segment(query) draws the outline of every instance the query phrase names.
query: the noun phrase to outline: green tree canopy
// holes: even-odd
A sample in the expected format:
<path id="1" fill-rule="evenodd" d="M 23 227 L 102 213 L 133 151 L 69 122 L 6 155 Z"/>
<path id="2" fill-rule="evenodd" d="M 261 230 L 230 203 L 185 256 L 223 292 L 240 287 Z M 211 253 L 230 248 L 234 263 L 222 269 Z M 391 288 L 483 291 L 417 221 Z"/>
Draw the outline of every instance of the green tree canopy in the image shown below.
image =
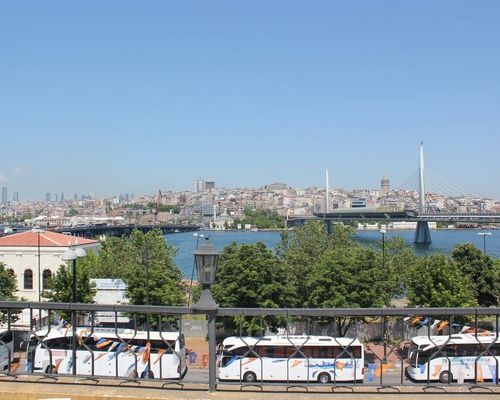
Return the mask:
<path id="1" fill-rule="evenodd" d="M 0 301 L 7 301 L 16 300 L 15 292 L 17 291 L 16 276 L 8 270 L 2 262 L 0 262 Z"/>
<path id="2" fill-rule="evenodd" d="M 242 220 L 235 220 L 235 224 L 249 224 L 254 226 L 259 229 L 279 229 L 284 228 L 284 221 L 283 217 L 279 215 L 276 211 L 267 209 L 253 209 L 250 207 L 244 207 L 244 216 Z"/>
<path id="3" fill-rule="evenodd" d="M 408 272 L 406 281 L 408 298 L 411 306 L 432 307 L 472 307 L 477 306 L 477 301 L 475 296 L 474 289 L 468 278 L 461 273 L 460 269 L 454 261 L 448 257 L 442 254 L 433 254 L 435 255 L 424 257 L 420 257 Z"/>
<path id="4" fill-rule="evenodd" d="M 497 269 L 494 264 L 493 260 L 472 244 L 456 245 L 452 252 L 452 257 L 455 262 L 462 272 L 468 279 L 472 285 L 478 304 L 483 307 L 498 306 L 500 299 L 500 277 Z"/>
<path id="5" fill-rule="evenodd" d="M 72 287 L 73 277 L 71 265 L 61 265 L 56 273 L 51 279 L 49 283 L 49 290 L 43 292 L 43 296 L 52 302 L 71 303 L 73 298 Z M 76 301 L 79 303 L 93 303 L 96 291 L 95 286 L 90 281 L 91 270 L 88 266 L 82 263 L 77 263 L 76 270 Z"/>
<path id="6" fill-rule="evenodd" d="M 17 285 L 15 275 L 11 273 L 8 269 L 6 269 L 4 264 L 0 261 L 0 301 L 16 301 L 17 297 L 14 295 L 17 290 Z M 7 323 L 8 313 L 0 310 L 0 323 Z M 13 314 L 18 314 L 18 311 L 10 314 L 10 322 L 13 322 L 19 318 Z"/>
<path id="7" fill-rule="evenodd" d="M 330 253 L 337 249 L 347 246 L 355 245 L 352 239 L 354 230 L 350 227 L 337 224 L 333 225 L 333 232 L 330 236 L 327 231 L 324 223 L 315 221 L 310 221 L 303 226 L 297 227 L 292 231 L 282 231 L 281 235 L 281 239 L 277 246 L 277 254 L 282 260 L 286 266 L 288 273 L 290 282 L 295 288 L 298 298 L 298 306 L 304 306 L 309 300 L 310 289 L 306 284 L 315 266 L 322 261 L 327 253 Z"/>
<path id="8" fill-rule="evenodd" d="M 213 286 L 213 292 L 216 302 L 222 307 L 267 307 L 271 308 L 280 307 L 290 307 L 294 305 L 295 295 L 293 287 L 288 283 L 286 270 L 283 264 L 264 243 L 258 242 L 254 244 L 243 244 L 239 245 L 235 243 L 225 247 L 221 255 L 216 281 Z M 243 326 L 247 333 L 255 332 L 259 330 L 257 319 L 253 318 L 244 321 Z M 268 318 L 267 320 L 272 330 L 280 324 L 276 319 Z"/>
<path id="9" fill-rule="evenodd" d="M 121 267 L 129 271 L 124 274 L 124 280 L 127 285 L 127 296 L 132 304 L 141 305 L 145 304 L 177 306 L 186 304 L 186 293 L 181 281 L 182 276 L 180 270 L 174 265 L 173 258 L 176 251 L 175 247 L 167 244 L 164 239 L 161 230 L 155 229 L 145 234 L 137 230 L 133 231 L 129 238 L 123 238 L 125 249 L 125 258 Z"/>

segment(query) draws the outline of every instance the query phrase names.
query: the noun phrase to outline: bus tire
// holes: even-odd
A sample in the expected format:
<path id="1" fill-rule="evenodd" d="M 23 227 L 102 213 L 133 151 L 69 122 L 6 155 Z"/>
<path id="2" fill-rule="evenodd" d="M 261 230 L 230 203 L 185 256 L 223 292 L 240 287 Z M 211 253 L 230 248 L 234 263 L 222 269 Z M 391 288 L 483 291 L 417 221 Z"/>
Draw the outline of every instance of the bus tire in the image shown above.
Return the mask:
<path id="1" fill-rule="evenodd" d="M 140 378 L 145 379 L 154 379 L 154 375 L 152 371 L 143 371 L 141 374 Z"/>
<path id="2" fill-rule="evenodd" d="M 442 383 L 451 383 L 453 380 L 453 376 L 451 372 L 449 371 L 444 371 L 440 373 L 439 377 L 439 381 Z"/>
<path id="3" fill-rule="evenodd" d="M 324 372 L 318 375 L 318 382 L 324 384 L 330 383 L 331 382 L 331 378 L 329 374 Z"/>
<path id="4" fill-rule="evenodd" d="M 51 365 L 49 365 L 48 367 L 47 365 L 45 372 L 48 374 L 54 374 L 56 373 L 55 366 Z"/>
<path id="5" fill-rule="evenodd" d="M 246 372 L 243 377 L 243 381 L 247 383 L 252 383 L 257 381 L 257 377 L 255 373 L 253 372 Z"/>

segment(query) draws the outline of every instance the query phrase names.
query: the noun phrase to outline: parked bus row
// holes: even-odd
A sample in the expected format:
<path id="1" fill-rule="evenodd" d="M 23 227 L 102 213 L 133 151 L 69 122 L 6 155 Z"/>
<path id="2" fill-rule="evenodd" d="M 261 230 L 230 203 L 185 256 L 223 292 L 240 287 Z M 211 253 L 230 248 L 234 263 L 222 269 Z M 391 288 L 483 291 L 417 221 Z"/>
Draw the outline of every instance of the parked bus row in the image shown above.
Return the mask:
<path id="1" fill-rule="evenodd" d="M 316 382 L 324 384 L 340 382 L 363 382 L 365 378 L 365 368 L 369 366 L 365 358 L 364 345 L 356 338 L 340 338 L 325 336 L 290 336 L 276 335 L 259 337 L 228 337 L 223 340 L 217 351 L 217 375 L 220 381 L 237 381 L 246 383 L 276 381 L 281 382 Z M 182 379 L 187 371 L 185 343 L 183 335 L 176 332 L 139 331 L 127 330 L 77 328 L 75 340 L 76 346 L 76 374 L 83 375 L 105 377 Z M 472 380 L 497 382 L 500 363 L 500 339 L 497 334 L 480 335 L 470 334 L 413 337 L 409 344 L 405 372 L 407 378 L 415 382 L 460 382 Z M 72 330 L 53 328 L 38 332 L 22 347 L 26 352 L 26 372 L 41 373 L 73 374 L 74 367 Z M 6 372 L 14 359 L 13 335 L 11 331 L 0 331 L 0 372 Z"/>

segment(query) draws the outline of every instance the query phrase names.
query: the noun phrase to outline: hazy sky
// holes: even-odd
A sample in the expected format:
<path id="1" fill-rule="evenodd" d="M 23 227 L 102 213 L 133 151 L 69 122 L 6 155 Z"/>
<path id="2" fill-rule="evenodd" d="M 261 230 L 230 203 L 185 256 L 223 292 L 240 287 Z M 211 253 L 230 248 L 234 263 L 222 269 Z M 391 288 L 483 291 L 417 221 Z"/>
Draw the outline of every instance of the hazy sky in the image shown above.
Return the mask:
<path id="1" fill-rule="evenodd" d="M 279 180 L 297 188 L 324 184 L 324 167 L 329 167 L 332 187 L 377 188 L 384 172 L 394 186 L 403 182 L 418 168 L 418 142 L 425 141 L 426 164 L 432 170 L 479 195 L 500 197 L 500 1 L 332 1 L 88 1 L 75 2 L 0 0 L 0 185 L 19 192 L 21 198 L 43 199 L 45 192 L 86 193 L 95 190 L 98 196 L 120 193 L 152 193 L 159 189 L 192 190 L 195 178 L 215 180 L 217 186 L 258 187 Z"/>

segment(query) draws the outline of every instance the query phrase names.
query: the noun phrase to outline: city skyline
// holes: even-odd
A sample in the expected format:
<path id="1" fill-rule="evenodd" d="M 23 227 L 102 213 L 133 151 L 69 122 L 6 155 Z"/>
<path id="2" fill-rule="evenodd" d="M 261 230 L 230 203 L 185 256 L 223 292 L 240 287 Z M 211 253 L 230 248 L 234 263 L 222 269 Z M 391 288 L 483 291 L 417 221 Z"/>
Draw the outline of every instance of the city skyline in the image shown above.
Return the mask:
<path id="1" fill-rule="evenodd" d="M 0 103 L 0 136 L 3 150 L 0 165 L 0 185 L 23 199 L 43 200 L 46 192 L 67 194 L 95 192 L 99 198 L 119 193 L 154 194 L 158 189 L 191 190 L 197 176 L 216 181 L 219 187 L 259 187 L 279 180 L 293 187 L 324 186 L 324 168 L 330 171 L 330 186 L 347 189 L 378 187 L 381 177 L 386 173 L 393 187 L 404 182 L 418 167 L 418 144 L 425 141 L 427 167 L 481 197 L 500 198 L 500 178 L 495 160 L 500 143 L 500 81 L 497 74 L 500 69 L 500 27 L 496 20 L 500 6 L 497 2 L 421 2 L 415 4 L 386 1 L 372 2 L 316 2 L 306 6 L 301 2 L 255 2 L 250 5 L 222 1 L 214 4 L 149 2 L 145 8 L 129 2 L 110 2 L 85 5 L 12 2 L 0 4 L 0 46 L 4 56 Z"/>

